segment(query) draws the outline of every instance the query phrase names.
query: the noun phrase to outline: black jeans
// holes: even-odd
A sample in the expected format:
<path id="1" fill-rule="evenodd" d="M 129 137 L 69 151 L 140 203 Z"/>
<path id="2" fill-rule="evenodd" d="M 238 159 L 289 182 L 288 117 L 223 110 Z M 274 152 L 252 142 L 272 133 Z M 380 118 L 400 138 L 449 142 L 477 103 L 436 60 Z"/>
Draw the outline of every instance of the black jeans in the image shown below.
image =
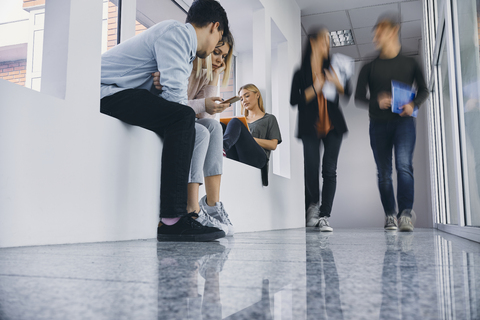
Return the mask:
<path id="1" fill-rule="evenodd" d="M 343 135 L 331 130 L 325 138 L 309 137 L 302 137 L 304 156 L 305 206 L 306 211 L 311 204 L 319 203 L 320 193 L 319 175 L 320 165 L 320 148 L 322 141 L 324 146 L 324 150 L 322 168 L 323 185 L 322 190 L 322 199 L 320 209 L 320 217 L 330 217 L 331 212 L 336 189 L 337 174 L 336 173 L 338 157 L 341 145 L 343 139 Z"/>
<path id="2" fill-rule="evenodd" d="M 266 165 L 268 161 L 266 154 L 262 147 L 256 142 L 250 132 L 240 120 L 235 118 L 230 121 L 226 127 L 222 124 L 224 128 L 223 146 L 228 158 L 235 160 L 260 169 Z"/>
<path id="3" fill-rule="evenodd" d="M 168 101 L 145 90 L 137 89 L 128 89 L 106 97 L 101 100 L 101 112 L 116 118 L 129 124 L 139 126 L 157 133 L 163 140 L 163 147 L 161 173 L 160 212 L 160 218 L 174 218 L 187 214 L 187 184 L 195 138 L 195 113 L 190 107 L 180 104 Z"/>

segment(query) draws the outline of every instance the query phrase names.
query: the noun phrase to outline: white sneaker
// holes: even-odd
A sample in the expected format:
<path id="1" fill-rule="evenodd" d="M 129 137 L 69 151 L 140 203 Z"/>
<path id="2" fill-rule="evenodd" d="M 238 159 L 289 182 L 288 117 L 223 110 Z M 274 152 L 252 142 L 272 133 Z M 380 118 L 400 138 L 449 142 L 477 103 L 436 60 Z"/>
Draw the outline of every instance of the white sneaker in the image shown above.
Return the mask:
<path id="1" fill-rule="evenodd" d="M 319 219 L 319 208 L 318 204 L 311 204 L 307 210 L 307 215 L 306 226 L 309 227 L 314 227 L 318 225 Z"/>
<path id="2" fill-rule="evenodd" d="M 205 195 L 204 197 L 202 197 L 199 203 L 200 207 L 210 216 L 217 220 L 222 224 L 227 226 L 227 231 L 224 230 L 226 234 L 226 236 L 233 236 L 233 235 L 235 231 L 234 227 L 230 220 L 228 215 L 224 207 L 222 202 L 216 202 L 215 206 L 209 206 L 206 201 L 207 199 Z"/>
<path id="3" fill-rule="evenodd" d="M 229 228 L 226 224 L 222 223 L 218 220 L 214 218 L 207 213 L 205 211 L 202 207 L 200 207 L 200 211 L 198 214 L 198 218 L 195 220 L 204 226 L 216 228 L 225 232 L 226 236 L 229 229 Z"/>
<path id="4" fill-rule="evenodd" d="M 333 230 L 333 228 L 331 228 L 328 221 L 328 217 L 320 217 L 319 220 L 318 225 L 320 229 L 321 232 L 332 232 Z"/>

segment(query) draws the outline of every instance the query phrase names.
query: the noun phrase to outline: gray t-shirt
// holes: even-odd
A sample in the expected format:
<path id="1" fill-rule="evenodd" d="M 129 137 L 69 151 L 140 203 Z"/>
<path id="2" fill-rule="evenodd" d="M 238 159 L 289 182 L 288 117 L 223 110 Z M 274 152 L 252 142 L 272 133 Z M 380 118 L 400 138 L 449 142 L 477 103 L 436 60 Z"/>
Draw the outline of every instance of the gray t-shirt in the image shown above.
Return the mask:
<path id="1" fill-rule="evenodd" d="M 279 145 L 282 141 L 280 130 L 275 116 L 267 113 L 263 117 L 253 122 L 248 124 L 251 133 L 253 137 L 261 139 L 269 139 L 267 140 L 277 139 Z M 264 149 L 268 159 L 269 159 L 271 151 Z"/>

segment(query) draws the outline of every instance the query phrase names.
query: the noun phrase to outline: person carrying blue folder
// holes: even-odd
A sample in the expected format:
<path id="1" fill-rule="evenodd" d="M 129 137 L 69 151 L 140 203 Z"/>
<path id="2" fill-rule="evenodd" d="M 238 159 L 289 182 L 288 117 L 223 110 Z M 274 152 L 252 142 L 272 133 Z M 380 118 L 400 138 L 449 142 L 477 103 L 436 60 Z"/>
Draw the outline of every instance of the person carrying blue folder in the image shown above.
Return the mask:
<path id="1" fill-rule="evenodd" d="M 414 109 L 421 105 L 427 98 L 429 93 L 420 67 L 414 59 L 400 54 L 401 46 L 399 37 L 400 25 L 399 13 L 389 12 L 381 15 L 374 27 L 374 44 L 380 52 L 379 56 L 371 62 L 364 65 L 361 70 L 356 87 L 355 99 L 358 103 L 368 104 L 369 108 L 370 125 L 369 129 L 371 146 L 377 167 L 378 183 L 382 203 L 386 216 L 384 229 L 389 230 L 413 231 L 414 226 L 415 214 L 413 210 L 414 194 L 414 181 L 412 161 L 416 138 L 416 119 L 413 115 Z M 392 81 L 395 90 L 400 89 L 412 90 L 415 85 L 417 93 L 413 95 L 413 100 L 407 99 L 398 108 L 400 113 L 395 113 L 391 106 L 400 103 L 394 96 L 392 101 Z M 398 210 L 397 214 L 392 179 L 392 149 L 395 149 L 395 160 L 397 172 L 397 192 Z M 367 99 L 367 86 L 371 96 Z"/>

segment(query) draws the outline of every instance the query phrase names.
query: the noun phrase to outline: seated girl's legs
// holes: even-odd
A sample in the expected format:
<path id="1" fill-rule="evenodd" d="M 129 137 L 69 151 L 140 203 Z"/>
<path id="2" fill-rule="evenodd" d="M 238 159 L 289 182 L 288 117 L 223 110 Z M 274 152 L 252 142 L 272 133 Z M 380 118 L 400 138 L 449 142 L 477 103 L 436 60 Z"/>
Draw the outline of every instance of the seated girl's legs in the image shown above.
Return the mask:
<path id="1" fill-rule="evenodd" d="M 199 186 L 203 183 L 204 176 L 203 175 L 203 170 L 208 149 L 209 146 L 210 134 L 207 128 L 196 121 L 195 126 L 195 143 L 191 163 L 188 184 L 187 212 L 199 212 L 200 208 L 198 201 Z"/>
<path id="2" fill-rule="evenodd" d="M 205 159 L 203 171 L 205 178 L 205 186 L 207 198 L 207 203 L 209 206 L 213 206 L 220 201 L 220 190 L 221 176 L 223 172 L 223 156 L 222 152 L 223 146 L 223 132 L 221 124 L 215 119 L 204 118 L 198 120 L 197 123 L 203 125 L 209 132 L 209 143 Z"/>
<path id="3" fill-rule="evenodd" d="M 223 139 L 223 146 L 226 152 L 227 157 L 258 168 L 264 167 L 267 162 L 267 157 L 265 152 L 261 146 L 257 143 L 243 123 L 237 119 L 232 119 L 228 124 Z"/>

